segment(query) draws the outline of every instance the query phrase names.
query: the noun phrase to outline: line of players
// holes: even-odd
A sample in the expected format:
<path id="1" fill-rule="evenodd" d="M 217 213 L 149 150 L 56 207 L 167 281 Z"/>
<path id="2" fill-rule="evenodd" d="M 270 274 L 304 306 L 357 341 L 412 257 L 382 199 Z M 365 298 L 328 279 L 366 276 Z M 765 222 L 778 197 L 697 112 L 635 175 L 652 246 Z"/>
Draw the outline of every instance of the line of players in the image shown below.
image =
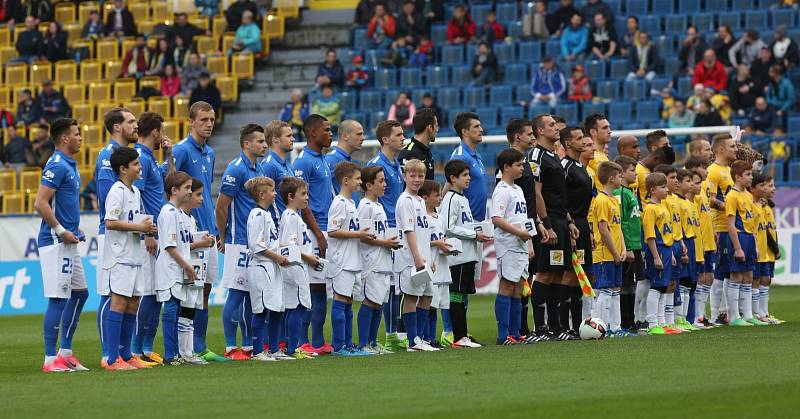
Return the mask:
<path id="1" fill-rule="evenodd" d="M 345 121 L 340 128 L 340 143 L 328 156 L 321 153 L 333 140 L 329 122 L 314 114 L 304 123 L 308 144 L 293 164 L 287 160 L 292 148 L 291 128 L 275 120 L 265 128 L 250 123 L 240 129 L 241 155 L 228 165 L 215 209 L 210 194 L 215 155 L 207 143 L 214 125 L 213 109 L 201 102 L 190 109 L 190 134 L 173 149 L 161 130 L 162 118 L 149 112 L 138 120 L 126 109 L 111 110 L 103 121 L 112 138 L 100 154 L 96 171 L 101 213 L 97 279 L 102 298 L 98 320 L 105 369 L 145 368 L 166 362 L 177 364 L 248 359 L 271 360 L 306 358 L 321 354 L 362 355 L 392 352 L 376 342 L 381 309 L 386 323 L 387 347 L 432 351 L 436 328 L 435 308 L 441 309 L 444 328 L 442 343 L 460 347 L 480 346 L 466 331 L 467 296 L 474 292 L 482 246 L 492 228 L 481 224 L 486 213 L 485 169 L 476 148 L 483 132 L 476 114 L 460 114 L 454 125 L 462 140 L 445 168 L 447 182 L 443 192 L 433 181 L 433 160 L 428 147 L 439 127 L 434 115 L 423 112 L 415 120 L 415 139 L 404 150 L 402 126 L 386 120 L 375 129 L 382 149 L 364 171 L 347 162 L 364 140 L 363 128 L 356 121 Z M 584 133 L 576 128 L 559 129 L 554 117 L 542 115 L 531 121 L 513 120 L 507 128 L 512 147 L 497 156 L 499 185 L 494 192 L 491 219 L 495 231 L 500 283 L 496 305 L 499 344 L 575 338 L 567 322 L 585 317 L 576 279 L 564 262 L 575 246 L 585 259 L 600 248 L 596 282 L 601 291 L 595 309 L 615 327 L 613 313 L 619 313 L 617 276 L 624 270 L 618 263 L 631 253 L 613 251 L 621 247 L 612 199 L 597 213 L 612 214 L 589 227 L 589 207 L 566 210 L 566 204 L 599 202 L 608 191 L 598 185 L 619 183 L 633 171 L 606 163 L 595 171 L 596 182 L 587 176 L 570 176 L 571 169 L 600 161 L 603 152 L 586 153 Z M 75 244 L 80 240 L 75 161 L 69 157 L 80 148 L 80 133 L 74 120 L 61 120 L 50 128 L 59 149 L 45 168 L 36 207 L 43 219 L 39 242 L 46 296 L 50 299 L 45 320 L 45 371 L 85 370 L 71 351 L 71 341 L 87 291 Z M 222 285 L 230 291 L 222 314 L 226 346 L 224 358 L 210 351 L 205 344 L 208 296 L 217 271 L 215 245 L 224 256 Z M 536 331 L 529 338 L 521 301 L 533 272 L 538 272 L 532 288 Z M 611 139 L 607 119 L 595 114 L 586 123 L 591 138 L 602 131 Z M 162 305 L 166 360 L 152 350 Z M 330 292 L 333 297 L 331 312 L 333 347 L 325 343 L 322 332 Z M 358 314 L 359 344 L 352 343 L 352 300 L 365 301 Z M 302 263 L 288 263 L 286 245 L 300 246 Z M 642 163 L 668 162 L 665 150 L 656 148 Z M 599 199 L 574 200 L 570 193 L 600 191 Z M 461 254 L 452 254 L 446 236 L 463 241 Z M 559 139 L 567 152 L 563 163 L 554 156 Z M 539 234 L 533 245 L 532 230 L 519 227 L 530 218 Z M 638 280 L 636 308 L 640 306 L 639 289 L 651 276 L 633 275 Z M 152 153 L 164 149 L 165 164 L 157 165 Z M 357 189 L 363 189 L 366 197 L 355 207 Z M 547 256 L 528 266 L 535 253 Z M 522 189 L 512 184 L 525 181 L 535 180 Z M 242 346 L 237 346 L 237 327 L 242 331 Z M 61 324 L 61 349 L 55 353 Z M 532 149 L 534 128 L 539 143 Z M 599 231 L 600 240 L 592 240 L 592 231 Z M 447 217 L 439 221 L 436 208 Z M 277 346 L 288 336 L 286 348 Z"/>

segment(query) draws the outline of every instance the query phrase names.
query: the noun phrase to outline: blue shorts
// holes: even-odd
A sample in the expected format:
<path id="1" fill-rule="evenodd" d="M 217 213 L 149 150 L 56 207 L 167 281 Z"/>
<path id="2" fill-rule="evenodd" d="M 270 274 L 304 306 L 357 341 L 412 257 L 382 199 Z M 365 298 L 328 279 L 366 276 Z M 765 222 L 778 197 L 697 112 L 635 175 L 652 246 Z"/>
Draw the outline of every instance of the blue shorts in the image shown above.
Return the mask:
<path id="1" fill-rule="evenodd" d="M 676 242 L 672 244 L 672 253 L 674 256 L 676 263 L 672 268 L 671 276 L 672 280 L 677 282 L 680 278 L 682 267 L 681 256 L 682 258 L 682 249 L 680 243 Z M 668 262 L 664 260 L 664 264 L 667 264 Z M 671 264 L 671 260 L 669 263 Z"/>
<path id="2" fill-rule="evenodd" d="M 733 256 L 734 252 L 732 244 L 729 242 L 730 268 L 731 273 L 751 272 L 755 271 L 756 266 L 755 259 L 756 248 L 755 245 L 755 240 L 753 234 L 741 232 L 739 232 L 738 235 L 739 242 L 745 257 L 743 261 L 736 260 Z"/>
<path id="3" fill-rule="evenodd" d="M 729 277 L 730 269 L 730 243 L 729 234 L 726 232 L 719 232 L 719 239 L 717 245 L 718 253 L 714 271 L 714 278 L 721 280 Z"/>
<path id="4" fill-rule="evenodd" d="M 704 261 L 698 265 L 698 273 L 714 273 L 714 264 L 716 260 L 716 252 L 712 251 L 704 251 Z"/>
<path id="5" fill-rule="evenodd" d="M 670 283 L 673 268 L 671 264 L 672 252 L 672 247 L 668 247 L 661 245 L 657 246 L 663 265 L 663 269 L 659 270 L 655 269 L 653 256 L 647 246 L 645 249 L 645 263 L 646 267 L 645 272 L 645 278 L 651 281 L 651 287 L 667 287 Z"/>
<path id="6" fill-rule="evenodd" d="M 595 288 L 599 289 L 620 288 L 622 285 L 622 264 L 617 265 L 613 262 L 600 262 L 593 265 L 595 273 Z"/>
<path id="7" fill-rule="evenodd" d="M 768 277 L 772 278 L 774 275 L 774 262 L 760 262 L 756 264 L 756 269 L 754 273 L 754 277 L 758 278 L 763 277 Z"/>
<path id="8" fill-rule="evenodd" d="M 697 264 L 698 263 L 694 262 L 695 256 L 695 238 L 684 238 L 684 243 L 687 249 L 687 253 L 689 257 L 689 262 L 685 264 L 681 264 L 681 268 L 679 278 L 681 279 L 688 278 L 696 283 L 697 279 Z"/>

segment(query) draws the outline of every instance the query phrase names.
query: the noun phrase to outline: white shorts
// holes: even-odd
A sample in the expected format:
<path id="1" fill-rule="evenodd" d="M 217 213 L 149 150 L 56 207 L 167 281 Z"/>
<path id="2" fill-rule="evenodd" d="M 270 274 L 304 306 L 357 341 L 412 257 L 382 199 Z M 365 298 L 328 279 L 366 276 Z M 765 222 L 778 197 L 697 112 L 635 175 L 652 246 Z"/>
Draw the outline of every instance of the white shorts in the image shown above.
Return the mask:
<path id="1" fill-rule="evenodd" d="M 191 285 L 179 283 L 175 283 L 170 289 L 157 291 L 156 294 L 158 302 L 165 302 L 174 297 L 181 302 L 181 307 L 198 309 L 202 309 L 204 304 L 203 289 L 204 288 Z"/>
<path id="2" fill-rule="evenodd" d="M 283 288 L 283 309 L 294 309 L 300 306 L 311 309 L 311 302 L 310 291 L 306 264 L 285 267 L 281 273 Z"/>
<path id="3" fill-rule="evenodd" d="M 96 291 L 98 295 L 107 296 L 111 293 L 108 287 L 108 283 L 105 279 L 107 276 L 106 269 L 102 267 L 105 265 L 103 261 L 104 251 L 104 241 L 105 235 L 101 234 L 97 236 L 97 245 L 98 245 L 96 261 Z"/>
<path id="4" fill-rule="evenodd" d="M 144 240 L 142 240 L 142 246 L 144 258 L 142 265 L 143 284 L 142 289 L 142 295 L 155 295 L 155 290 L 156 286 L 155 279 L 155 272 L 156 258 L 149 253 L 145 248 L 144 244 Z"/>
<path id="5" fill-rule="evenodd" d="M 508 252 L 497 259 L 497 275 L 501 278 L 513 283 L 518 283 L 523 278 L 528 278 L 528 273 L 529 261 L 527 253 Z"/>
<path id="6" fill-rule="evenodd" d="M 104 281 L 112 293 L 126 297 L 141 296 L 143 295 L 144 280 L 142 266 L 140 265 L 129 265 L 118 263 L 109 268 L 104 270 L 103 274 L 105 275 Z"/>
<path id="7" fill-rule="evenodd" d="M 39 255 L 42 275 L 44 294 L 45 298 L 70 298 L 72 290 L 81 290 L 87 288 L 83 264 L 77 249 L 77 244 L 73 244 L 55 243 L 55 244 L 39 248 Z"/>
<path id="8" fill-rule="evenodd" d="M 248 268 L 250 295 L 252 308 L 252 312 L 256 314 L 263 313 L 264 309 L 276 312 L 283 311 L 283 285 L 280 273 L 276 268 L 274 263 L 267 261 L 260 261 L 258 262 L 252 262 Z"/>
<path id="9" fill-rule="evenodd" d="M 216 239 L 213 246 L 207 252 L 207 269 L 206 284 L 213 284 L 217 281 L 219 274 L 218 272 L 219 266 L 218 258 L 219 254 L 217 248 Z"/>
<path id="10" fill-rule="evenodd" d="M 319 270 L 309 267 L 309 280 L 310 284 L 328 284 L 326 277 L 325 269 Z M 315 234 L 308 234 L 310 235 L 312 250 L 313 254 L 319 256 L 320 254 L 318 243 Z M 328 235 L 327 232 L 323 232 L 323 233 L 327 240 Z"/>
<path id="11" fill-rule="evenodd" d="M 235 244 L 225 244 L 225 249 L 223 266 L 222 287 L 230 289 L 234 289 L 242 291 L 248 291 L 247 276 L 247 263 L 249 252 L 247 246 Z M 209 271 L 211 271 L 211 263 L 209 263 Z"/>
<path id="12" fill-rule="evenodd" d="M 431 281 L 427 281 L 426 283 L 419 285 L 415 285 L 412 283 L 411 276 L 416 270 L 410 266 L 398 274 L 399 280 L 399 288 L 402 293 L 414 296 L 433 296 L 433 285 Z"/>
<path id="13" fill-rule="evenodd" d="M 387 303 L 389 298 L 390 285 L 392 284 L 393 279 L 390 273 L 373 272 L 362 275 L 362 286 L 357 296 L 355 294 L 353 298 L 359 301 L 366 299 L 374 303 L 379 304 Z"/>
<path id="14" fill-rule="evenodd" d="M 432 301 L 430 307 L 440 309 L 450 309 L 450 304 L 449 299 L 450 293 L 449 288 L 449 284 L 433 284 L 433 294 Z"/>
<path id="15" fill-rule="evenodd" d="M 328 279 L 332 285 L 332 291 L 341 296 L 352 297 L 360 291 L 362 287 L 362 275 L 360 272 L 342 270 L 334 277 Z"/>

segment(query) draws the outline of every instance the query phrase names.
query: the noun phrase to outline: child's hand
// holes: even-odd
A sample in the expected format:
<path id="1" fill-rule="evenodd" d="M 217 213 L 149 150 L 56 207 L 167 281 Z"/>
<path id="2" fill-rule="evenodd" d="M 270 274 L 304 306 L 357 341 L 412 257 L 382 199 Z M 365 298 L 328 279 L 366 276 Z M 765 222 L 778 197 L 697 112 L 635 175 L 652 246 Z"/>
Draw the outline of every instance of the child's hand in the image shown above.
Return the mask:
<path id="1" fill-rule="evenodd" d="M 448 253 L 452 250 L 452 247 L 443 240 L 437 240 L 432 242 L 431 241 L 431 245 L 439 249 L 443 252 Z"/>
<path id="2" fill-rule="evenodd" d="M 415 267 L 417 271 L 420 271 L 424 269 L 426 264 L 424 259 L 420 259 L 420 261 L 419 263 L 415 263 Z"/>
<path id="3" fill-rule="evenodd" d="M 738 261 L 743 261 L 745 260 L 745 256 L 743 251 L 741 248 L 734 250 L 734 258 Z"/>
<path id="4" fill-rule="evenodd" d="M 528 256 L 529 260 L 532 260 L 535 256 L 535 251 L 533 247 L 531 246 L 529 246 L 528 249 Z"/>
<path id="5" fill-rule="evenodd" d="M 664 269 L 663 263 L 660 257 L 656 255 L 656 256 L 654 259 L 654 265 L 655 269 L 660 271 Z"/>
<path id="6" fill-rule="evenodd" d="M 277 259 L 275 261 L 278 265 L 283 267 L 288 266 L 289 262 L 288 258 L 284 256 L 280 255 L 279 255 Z"/>
<path id="7" fill-rule="evenodd" d="M 483 243 L 489 240 L 487 236 L 486 236 L 481 232 L 476 232 L 476 241 Z"/>
<path id="8" fill-rule="evenodd" d="M 689 260 L 688 255 L 683 254 L 681 258 L 681 263 L 686 264 L 690 263 L 689 262 Z"/>
<path id="9" fill-rule="evenodd" d="M 630 263 L 634 262 L 635 258 L 633 252 L 631 251 L 627 251 L 625 256 L 626 262 Z"/>
<path id="10" fill-rule="evenodd" d="M 201 246 L 204 247 L 212 247 L 214 244 L 215 239 L 213 235 L 208 234 L 200 241 L 202 242 Z"/>
<path id="11" fill-rule="evenodd" d="M 196 281 L 198 278 L 197 273 L 194 268 L 194 267 L 189 264 L 184 264 L 186 265 L 182 267 L 188 279 L 192 281 Z"/>
<path id="12" fill-rule="evenodd" d="M 393 236 L 385 240 L 386 245 L 384 246 L 395 250 L 396 250 L 401 248 L 402 246 L 397 236 Z"/>
<path id="13" fill-rule="evenodd" d="M 436 271 L 436 266 L 435 261 L 433 264 L 432 262 L 431 268 L 431 272 L 435 273 Z"/>
<path id="14" fill-rule="evenodd" d="M 147 234 L 152 234 L 157 232 L 157 228 L 150 218 L 148 218 L 143 221 L 142 221 L 137 228 L 138 228 L 140 232 Z"/>
<path id="15" fill-rule="evenodd" d="M 357 232 L 359 233 L 359 237 L 358 237 L 360 240 L 374 238 L 374 234 L 373 234 L 369 232 L 370 228 L 366 227 Z"/>
<path id="16" fill-rule="evenodd" d="M 677 262 L 675 257 L 676 256 L 672 255 L 672 262 L 671 262 L 673 267 L 676 266 L 677 266 Z"/>
<path id="17" fill-rule="evenodd" d="M 613 254 L 614 263 L 615 265 L 619 265 L 621 263 L 622 259 L 622 257 L 618 254 L 614 253 L 616 254 Z"/>

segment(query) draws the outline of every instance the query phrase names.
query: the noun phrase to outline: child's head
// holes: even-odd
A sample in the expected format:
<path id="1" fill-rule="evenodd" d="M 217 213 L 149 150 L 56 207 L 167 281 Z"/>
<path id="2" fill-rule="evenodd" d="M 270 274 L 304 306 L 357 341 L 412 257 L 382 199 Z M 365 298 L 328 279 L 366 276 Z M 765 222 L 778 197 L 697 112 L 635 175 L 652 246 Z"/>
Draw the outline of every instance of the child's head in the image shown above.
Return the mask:
<path id="1" fill-rule="evenodd" d="M 258 176 L 250 179 L 245 184 L 245 188 L 260 207 L 265 208 L 269 207 L 274 201 L 276 195 L 274 179 L 262 176 Z"/>
<path id="2" fill-rule="evenodd" d="M 656 167 L 655 172 L 661 173 L 666 177 L 667 181 L 667 187 L 670 193 L 676 193 L 678 189 L 677 170 L 673 166 L 665 164 L 661 164 Z"/>
<path id="3" fill-rule="evenodd" d="M 423 198 L 425 202 L 428 209 L 431 210 L 437 207 L 441 202 L 441 187 L 438 182 L 431 180 L 425 180 L 422 185 L 419 191 L 419 196 Z"/>
<path id="4" fill-rule="evenodd" d="M 411 159 L 406 162 L 403 169 L 404 173 L 404 179 L 406 184 L 406 188 L 415 193 L 418 193 L 425 179 L 426 171 L 426 167 L 424 163 L 417 159 Z"/>
<path id="5" fill-rule="evenodd" d="M 624 155 L 620 155 L 615 158 L 614 162 L 620 166 L 622 170 L 621 176 L 623 185 L 629 185 L 633 183 L 636 179 L 636 170 L 637 161 L 633 158 L 629 156 Z"/>
<path id="6" fill-rule="evenodd" d="M 349 195 L 361 188 L 362 183 L 361 174 L 361 169 L 357 164 L 347 161 L 342 161 L 335 166 L 334 171 L 334 177 L 340 185 L 342 191 L 346 191 L 345 195 Z"/>
<path id="7" fill-rule="evenodd" d="M 375 197 L 380 197 L 384 195 L 386 187 L 386 178 L 382 166 L 372 166 L 361 169 L 362 188 L 364 192 L 374 194 Z"/>
<path id="8" fill-rule="evenodd" d="M 492 10 L 490 10 L 486 15 L 486 21 L 490 23 L 492 23 L 496 22 L 496 12 Z"/>
<path id="9" fill-rule="evenodd" d="M 308 204 L 308 192 L 306 183 L 300 178 L 289 176 L 283 178 L 279 187 L 281 196 L 287 207 L 297 210 L 301 210 L 306 208 Z"/>
<path id="10" fill-rule="evenodd" d="M 110 157 L 110 164 L 114 173 L 118 175 L 120 179 L 130 183 L 139 178 L 141 166 L 139 161 L 139 157 L 138 153 L 135 149 L 127 147 L 119 147 L 114 151 Z"/>
<path id="11" fill-rule="evenodd" d="M 479 45 L 478 49 L 478 53 L 482 55 L 487 55 L 491 50 L 490 46 L 485 42 L 481 42 Z"/>
<path id="12" fill-rule="evenodd" d="M 325 98 L 331 98 L 333 94 L 333 90 L 332 86 L 328 85 L 325 85 L 322 89 L 322 93 Z"/>
<path id="13" fill-rule="evenodd" d="M 677 169 L 676 173 L 676 177 L 678 182 L 678 188 L 677 193 L 685 196 L 687 194 L 691 192 L 692 186 L 692 174 L 689 170 L 683 169 Z"/>
<path id="14" fill-rule="evenodd" d="M 691 180 L 692 186 L 690 192 L 692 196 L 699 194 L 701 190 L 701 186 L 703 178 L 698 171 L 691 171 Z"/>
<path id="15" fill-rule="evenodd" d="M 574 78 L 578 80 L 582 79 L 585 73 L 584 74 L 584 69 L 583 65 L 578 64 L 573 67 L 573 78 Z"/>
<path id="16" fill-rule="evenodd" d="M 164 182 L 166 195 L 169 200 L 179 205 L 183 204 L 192 196 L 192 177 L 186 173 L 181 171 L 176 171 L 166 176 Z"/>
<path id="17" fill-rule="evenodd" d="M 451 184 L 454 190 L 461 192 L 468 187 L 470 182 L 469 165 L 462 160 L 450 160 L 444 167 L 446 181 Z"/>
<path id="18" fill-rule="evenodd" d="M 175 75 L 175 70 L 173 65 L 172 64 L 168 64 L 164 66 L 164 74 L 166 77 L 170 77 Z M 181 37 L 177 37 L 175 38 L 179 38 Z"/>
<path id="19" fill-rule="evenodd" d="M 192 209 L 198 208 L 202 206 L 204 199 L 203 191 L 204 185 L 201 180 L 196 178 L 192 178 L 191 189 L 191 194 L 189 200 L 189 208 Z"/>
<path id="20" fill-rule="evenodd" d="M 623 170 L 619 164 L 609 161 L 600 162 L 598 169 L 598 179 L 601 184 L 610 186 L 613 190 L 620 186 L 621 182 L 620 176 Z"/>
<path id="21" fill-rule="evenodd" d="M 522 176 L 523 170 L 522 164 L 524 160 L 524 155 L 516 149 L 508 148 L 499 153 L 496 159 L 496 167 L 500 170 L 504 177 L 508 173 L 512 179 L 517 179 Z"/>
<path id="22" fill-rule="evenodd" d="M 663 173 L 655 172 L 648 175 L 645 181 L 645 186 L 651 197 L 656 198 L 659 200 L 663 200 L 668 194 L 667 185 L 667 178 Z"/>
<path id="23" fill-rule="evenodd" d="M 740 160 L 736 160 L 731 164 L 730 169 L 730 174 L 735 184 L 742 186 L 740 187 L 748 188 L 750 187 L 753 179 L 752 170 L 752 165 L 746 161 Z"/>
<path id="24" fill-rule="evenodd" d="M 685 161 L 684 166 L 685 169 L 700 174 L 701 178 L 705 179 L 707 172 L 708 161 L 704 158 L 700 156 L 691 156 Z"/>

